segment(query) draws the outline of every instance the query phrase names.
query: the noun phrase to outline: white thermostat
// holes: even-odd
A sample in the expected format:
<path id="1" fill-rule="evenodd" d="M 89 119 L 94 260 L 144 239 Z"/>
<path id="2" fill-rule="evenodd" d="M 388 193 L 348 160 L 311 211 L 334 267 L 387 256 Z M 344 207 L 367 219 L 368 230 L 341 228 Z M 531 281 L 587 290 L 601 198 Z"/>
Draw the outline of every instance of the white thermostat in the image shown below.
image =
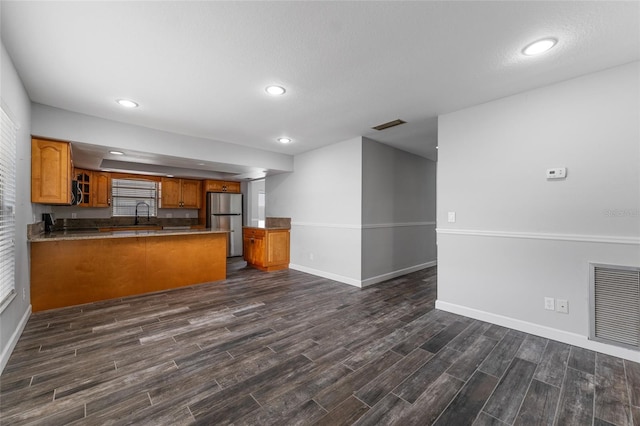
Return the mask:
<path id="1" fill-rule="evenodd" d="M 547 169 L 546 174 L 547 179 L 562 179 L 566 178 L 567 172 L 567 171 L 566 167 L 563 167 L 559 168 L 553 168 Z"/>

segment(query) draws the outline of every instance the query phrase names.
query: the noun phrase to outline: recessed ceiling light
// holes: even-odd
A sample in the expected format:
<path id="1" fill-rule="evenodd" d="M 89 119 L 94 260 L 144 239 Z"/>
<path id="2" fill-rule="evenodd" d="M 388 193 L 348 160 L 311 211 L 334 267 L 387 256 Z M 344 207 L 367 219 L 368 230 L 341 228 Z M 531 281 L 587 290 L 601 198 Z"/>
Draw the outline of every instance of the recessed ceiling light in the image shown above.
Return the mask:
<path id="1" fill-rule="evenodd" d="M 265 88 L 265 90 L 268 94 L 273 95 L 281 95 L 285 93 L 286 92 L 285 88 L 280 86 L 274 85 L 270 85 Z"/>
<path id="2" fill-rule="evenodd" d="M 110 154 L 117 155 L 124 155 L 124 153 L 119 151 L 109 151 Z"/>
<path id="3" fill-rule="evenodd" d="M 196 164 L 199 166 L 203 166 L 206 164 L 201 162 Z"/>
<path id="4" fill-rule="evenodd" d="M 278 138 L 278 142 L 279 142 L 283 144 L 287 144 L 293 141 L 289 138 L 285 137 L 280 137 L 282 138 Z"/>
<path id="5" fill-rule="evenodd" d="M 116 102 L 120 105 L 127 108 L 135 108 L 139 106 L 138 103 L 135 102 L 131 100 L 125 99 L 118 99 Z"/>
<path id="6" fill-rule="evenodd" d="M 175 175 L 167 174 L 166 177 L 171 178 L 175 177 L 173 176 Z"/>
<path id="7" fill-rule="evenodd" d="M 554 47 L 558 40 L 551 38 L 544 39 L 539 40 L 530 44 L 523 49 L 523 54 L 529 56 L 537 55 L 545 52 L 549 50 Z"/>

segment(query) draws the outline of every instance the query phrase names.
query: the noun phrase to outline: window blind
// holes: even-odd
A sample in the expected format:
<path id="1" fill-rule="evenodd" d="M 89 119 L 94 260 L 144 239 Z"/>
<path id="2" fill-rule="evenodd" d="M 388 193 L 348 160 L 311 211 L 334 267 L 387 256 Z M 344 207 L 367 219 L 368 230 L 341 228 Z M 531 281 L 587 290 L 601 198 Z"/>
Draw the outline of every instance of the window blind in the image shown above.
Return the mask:
<path id="1" fill-rule="evenodd" d="M 16 126 L 4 110 L 0 108 L 0 204 L 0 307 L 4 304 L 15 291 L 15 236 L 16 232 L 15 219 L 16 191 Z"/>
<path id="2" fill-rule="evenodd" d="M 154 181 L 139 179 L 112 179 L 112 216 L 136 216 L 136 205 L 138 209 L 138 216 L 143 217 L 147 216 L 157 217 L 157 203 L 158 183 Z M 140 203 L 147 203 L 145 205 Z"/>

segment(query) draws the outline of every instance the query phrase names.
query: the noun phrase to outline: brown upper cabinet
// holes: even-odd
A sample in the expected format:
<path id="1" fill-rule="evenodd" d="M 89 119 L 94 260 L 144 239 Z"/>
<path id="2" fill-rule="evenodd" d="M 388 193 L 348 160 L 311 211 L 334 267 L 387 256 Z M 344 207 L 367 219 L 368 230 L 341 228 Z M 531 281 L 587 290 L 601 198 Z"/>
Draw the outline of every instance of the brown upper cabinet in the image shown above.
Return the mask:
<path id="1" fill-rule="evenodd" d="M 32 173 L 31 192 L 31 201 L 34 203 L 57 204 L 71 204 L 72 200 L 71 190 L 72 172 L 73 167 L 72 164 L 71 147 L 69 143 L 64 142 L 33 138 L 32 143 L 31 168 Z"/>
<path id="2" fill-rule="evenodd" d="M 111 174 L 107 172 L 93 171 L 75 168 L 74 174 L 74 178 L 78 183 L 78 187 L 82 195 L 82 200 L 78 205 L 82 207 L 109 207 L 111 204 Z"/>
<path id="3" fill-rule="evenodd" d="M 83 207 L 90 207 L 93 199 L 91 188 L 93 179 L 92 178 L 92 172 L 87 170 L 75 168 L 74 171 L 74 178 L 78 184 L 78 193 L 82 195 L 82 200 L 76 205 Z"/>
<path id="4" fill-rule="evenodd" d="M 205 180 L 205 192 L 218 192 L 241 193 L 240 182 L 223 181 L 211 180 Z"/>
<path id="5" fill-rule="evenodd" d="M 92 185 L 93 183 L 93 207 L 111 207 L 111 177 L 110 173 L 106 172 L 97 171 L 93 171 L 92 177 L 93 179 Z"/>
<path id="6" fill-rule="evenodd" d="M 197 180 L 170 178 L 161 178 L 161 193 L 160 208 L 184 208 L 199 209 L 201 206 L 201 181 Z"/>

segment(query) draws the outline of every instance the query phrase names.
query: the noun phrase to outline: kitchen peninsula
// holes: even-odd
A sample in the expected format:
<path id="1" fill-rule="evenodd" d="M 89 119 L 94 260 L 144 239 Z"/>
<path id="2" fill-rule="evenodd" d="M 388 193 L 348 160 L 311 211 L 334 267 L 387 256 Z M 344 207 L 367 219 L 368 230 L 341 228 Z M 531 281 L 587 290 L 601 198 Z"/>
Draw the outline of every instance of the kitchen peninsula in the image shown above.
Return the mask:
<path id="1" fill-rule="evenodd" d="M 204 229 L 186 230 L 165 230 L 86 232 L 63 231 L 37 235 L 30 237 L 31 261 L 31 298 L 33 312 L 164 290 L 226 279 L 227 231 Z"/>

